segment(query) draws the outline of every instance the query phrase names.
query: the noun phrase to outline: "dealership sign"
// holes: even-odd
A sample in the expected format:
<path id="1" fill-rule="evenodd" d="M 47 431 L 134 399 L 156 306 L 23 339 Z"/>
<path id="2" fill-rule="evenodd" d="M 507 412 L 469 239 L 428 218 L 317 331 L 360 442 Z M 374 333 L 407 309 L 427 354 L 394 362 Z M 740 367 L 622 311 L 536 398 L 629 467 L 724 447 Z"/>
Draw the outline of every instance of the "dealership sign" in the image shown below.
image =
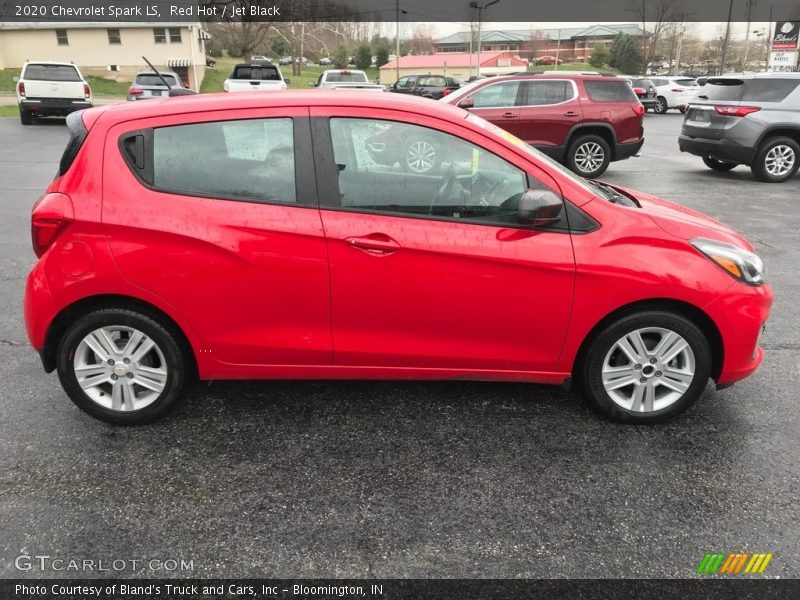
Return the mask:
<path id="1" fill-rule="evenodd" d="M 787 68 L 790 70 L 796 67 L 798 63 L 798 51 L 794 51 L 786 51 L 770 52 L 769 63 L 768 62 L 769 67 L 778 67 Z"/>
<path id="2" fill-rule="evenodd" d="M 773 39 L 772 46 L 773 50 L 787 49 L 792 50 L 798 48 L 798 32 L 800 32 L 800 22 L 796 21 L 780 21 L 776 23 L 775 33 Z"/>

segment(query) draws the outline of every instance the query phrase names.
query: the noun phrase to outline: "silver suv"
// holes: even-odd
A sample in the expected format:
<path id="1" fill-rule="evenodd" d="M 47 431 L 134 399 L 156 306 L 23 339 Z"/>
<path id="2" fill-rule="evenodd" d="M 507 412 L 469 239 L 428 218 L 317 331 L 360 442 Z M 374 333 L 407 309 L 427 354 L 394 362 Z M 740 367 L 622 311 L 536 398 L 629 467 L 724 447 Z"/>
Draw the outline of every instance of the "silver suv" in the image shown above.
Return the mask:
<path id="1" fill-rule="evenodd" d="M 690 103 L 686 112 L 679 142 L 679 149 L 701 157 L 708 167 L 718 171 L 728 171 L 740 164 L 750 166 L 754 176 L 761 181 L 775 183 L 787 181 L 795 175 L 800 165 L 800 73 L 747 73 L 710 78 Z"/>

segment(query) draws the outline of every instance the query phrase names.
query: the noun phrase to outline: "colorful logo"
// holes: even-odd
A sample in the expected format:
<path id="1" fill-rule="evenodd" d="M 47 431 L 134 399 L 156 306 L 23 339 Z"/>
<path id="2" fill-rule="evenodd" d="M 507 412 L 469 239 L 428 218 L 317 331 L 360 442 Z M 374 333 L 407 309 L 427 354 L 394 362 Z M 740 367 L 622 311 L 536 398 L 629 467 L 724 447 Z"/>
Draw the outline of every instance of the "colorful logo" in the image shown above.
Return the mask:
<path id="1" fill-rule="evenodd" d="M 763 574 L 769 563 L 773 557 L 773 553 L 756 553 L 739 552 L 735 553 L 706 553 L 696 570 L 696 573 L 703 574 Z"/>

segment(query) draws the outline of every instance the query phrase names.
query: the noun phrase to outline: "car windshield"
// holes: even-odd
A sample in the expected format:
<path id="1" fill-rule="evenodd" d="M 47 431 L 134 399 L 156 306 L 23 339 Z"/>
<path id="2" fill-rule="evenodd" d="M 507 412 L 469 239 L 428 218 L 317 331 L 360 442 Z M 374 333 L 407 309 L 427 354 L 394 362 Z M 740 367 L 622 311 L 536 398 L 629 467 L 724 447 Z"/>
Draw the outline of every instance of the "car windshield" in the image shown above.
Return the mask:
<path id="1" fill-rule="evenodd" d="M 575 183 L 579 185 L 590 194 L 611 200 L 608 195 L 602 193 L 598 194 L 598 188 L 589 184 L 587 180 L 577 175 L 559 163 L 512 134 L 476 115 L 470 112 L 466 118 L 470 122 L 498 136 L 504 140 L 521 149 L 538 160 L 546 163 L 550 167 Z"/>
<path id="2" fill-rule="evenodd" d="M 741 79 L 709 79 L 698 98 L 703 99 L 713 100 L 734 101 L 739 99 L 744 83 Z"/>
<path id="3" fill-rule="evenodd" d="M 136 76 L 135 81 L 136 84 L 144 86 L 151 86 L 166 87 L 160 76 L 152 72 L 147 74 L 140 74 Z M 174 75 L 161 73 L 163 77 L 170 86 L 178 86 L 181 84 Z"/>
<path id="4" fill-rule="evenodd" d="M 75 66 L 67 65 L 35 64 L 29 64 L 26 69 L 24 75 L 25 80 L 59 81 L 64 82 L 80 82 L 82 80 Z"/>
<path id="5" fill-rule="evenodd" d="M 276 67 L 268 65 L 260 65 L 258 66 L 239 66 L 235 67 L 232 79 L 259 80 L 280 80 L 280 76 Z"/>

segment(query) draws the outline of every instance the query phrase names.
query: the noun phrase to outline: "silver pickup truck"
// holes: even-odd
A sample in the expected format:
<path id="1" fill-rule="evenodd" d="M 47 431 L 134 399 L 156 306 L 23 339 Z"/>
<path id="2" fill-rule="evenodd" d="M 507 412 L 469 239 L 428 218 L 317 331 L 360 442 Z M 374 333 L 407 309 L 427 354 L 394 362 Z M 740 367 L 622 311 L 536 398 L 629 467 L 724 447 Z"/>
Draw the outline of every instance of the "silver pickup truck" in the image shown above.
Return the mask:
<path id="1" fill-rule="evenodd" d="M 279 91 L 287 89 L 289 81 L 284 79 L 278 65 L 274 64 L 236 64 L 233 69 L 229 78 L 224 81 L 223 88 L 225 92 L 266 91 Z"/>
<path id="2" fill-rule="evenodd" d="M 28 61 L 23 65 L 21 75 L 14 78 L 21 121 L 23 125 L 30 125 L 34 116 L 65 116 L 74 111 L 92 107 L 92 93 L 89 85 L 75 64 L 49 61 Z"/>
<path id="3" fill-rule="evenodd" d="M 321 74 L 316 83 L 312 81 L 309 82 L 309 87 L 314 87 L 328 89 L 359 89 L 369 91 L 385 91 L 384 85 L 369 83 L 366 72 L 358 70 L 326 70 Z"/>

